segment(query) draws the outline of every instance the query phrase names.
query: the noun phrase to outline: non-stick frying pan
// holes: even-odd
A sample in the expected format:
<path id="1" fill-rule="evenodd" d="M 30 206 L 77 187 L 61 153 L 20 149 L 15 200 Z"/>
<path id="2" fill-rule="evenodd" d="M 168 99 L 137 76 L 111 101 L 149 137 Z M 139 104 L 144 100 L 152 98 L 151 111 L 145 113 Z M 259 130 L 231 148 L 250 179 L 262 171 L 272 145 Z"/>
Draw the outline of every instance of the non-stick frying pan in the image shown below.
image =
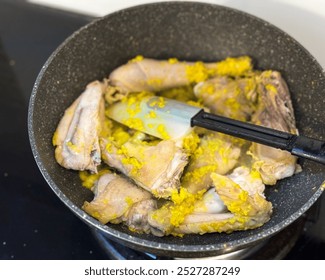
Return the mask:
<path id="1" fill-rule="evenodd" d="M 53 53 L 41 70 L 34 87 L 30 101 L 28 120 L 31 146 L 37 163 L 46 181 L 57 195 L 79 218 L 111 239 L 135 249 L 163 255 L 185 257 L 199 257 L 215 255 L 240 249 L 254 244 L 279 232 L 299 217 L 316 201 L 323 191 L 322 183 L 325 178 L 324 166 L 305 160 L 300 161 L 304 171 L 281 181 L 272 187 L 267 187 L 266 196 L 273 204 L 274 212 L 270 221 L 258 229 L 224 234 L 189 235 L 181 238 L 171 236 L 160 238 L 150 235 L 131 232 L 122 225 L 102 225 L 96 220 L 86 214 L 81 208 L 84 201 L 92 199 L 92 193 L 81 186 L 77 172 L 64 169 L 57 164 L 54 157 L 54 149 L 51 143 L 52 136 L 64 111 L 84 89 L 86 84 L 96 79 L 103 79 L 115 68 L 137 55 L 160 59 L 174 57 L 185 60 L 215 61 L 230 56 L 250 55 L 254 60 L 257 69 L 272 69 L 280 71 L 287 82 L 291 92 L 298 128 L 302 134 L 321 139 L 325 136 L 325 75 L 318 63 L 301 45 L 285 33 L 268 23 L 247 14 L 228 8 L 215 5 L 190 2 L 167 2 L 138 6 L 114 13 L 93 22 L 73 34 Z"/>

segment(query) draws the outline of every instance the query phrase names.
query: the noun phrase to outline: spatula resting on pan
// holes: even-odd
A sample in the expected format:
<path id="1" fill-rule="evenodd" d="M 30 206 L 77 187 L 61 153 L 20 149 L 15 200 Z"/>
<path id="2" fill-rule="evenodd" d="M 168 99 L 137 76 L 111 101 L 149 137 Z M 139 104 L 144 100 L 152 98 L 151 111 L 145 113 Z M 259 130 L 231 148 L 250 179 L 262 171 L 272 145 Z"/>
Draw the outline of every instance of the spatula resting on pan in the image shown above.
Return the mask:
<path id="1" fill-rule="evenodd" d="M 192 127 L 196 126 L 223 133 L 272 147 L 288 151 L 292 154 L 296 156 L 309 159 L 320 163 L 325 164 L 325 142 L 305 136 L 300 136 L 268 128 L 235 120 L 205 112 L 202 108 L 195 107 L 175 100 L 154 96 L 149 96 L 142 99 L 134 104 L 128 104 L 128 102 L 119 102 L 110 106 L 107 112 L 109 117 L 114 120 L 127 126 L 157 137 L 161 139 L 177 139 L 181 138 L 190 132 Z"/>

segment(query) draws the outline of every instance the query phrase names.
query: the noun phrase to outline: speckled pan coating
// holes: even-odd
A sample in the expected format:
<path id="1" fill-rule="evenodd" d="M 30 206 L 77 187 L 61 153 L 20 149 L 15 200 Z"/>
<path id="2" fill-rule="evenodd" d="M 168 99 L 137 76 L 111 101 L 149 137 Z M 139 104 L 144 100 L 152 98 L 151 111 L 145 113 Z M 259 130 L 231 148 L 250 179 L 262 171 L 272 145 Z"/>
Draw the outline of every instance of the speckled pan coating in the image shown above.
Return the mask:
<path id="1" fill-rule="evenodd" d="M 72 35 L 55 51 L 42 68 L 34 87 L 30 101 L 28 120 L 31 146 L 37 163 L 48 184 L 63 202 L 78 216 L 85 222 L 103 232 L 112 239 L 136 249 L 163 255 L 183 257 L 201 257 L 224 253 L 251 245 L 280 231 L 299 217 L 315 202 L 322 192 L 321 184 L 324 179 L 324 167 L 311 162 L 301 161 L 303 172 L 283 181 L 267 190 L 267 198 L 273 203 L 274 213 L 271 220 L 259 229 L 227 234 L 190 235 L 183 238 L 169 237 L 159 238 L 149 235 L 141 235 L 128 231 L 125 227 L 118 225 L 102 225 L 96 220 L 85 214 L 80 208 L 84 201 L 92 198 L 91 192 L 81 187 L 77 172 L 62 169 L 55 161 L 51 138 L 64 111 L 82 91 L 88 82 L 106 77 L 113 69 L 139 54 L 154 58 L 163 58 L 176 57 L 180 59 L 212 61 L 222 59 L 228 56 L 248 55 L 254 58 L 257 67 L 261 69 L 275 69 L 280 71 L 287 81 L 291 91 L 299 130 L 303 134 L 322 138 L 325 134 L 324 122 L 325 78 L 323 70 L 310 54 L 298 43 L 286 34 L 268 23 L 239 11 L 215 5 L 198 3 L 169 2 L 144 5 L 117 12 L 95 21 Z"/>

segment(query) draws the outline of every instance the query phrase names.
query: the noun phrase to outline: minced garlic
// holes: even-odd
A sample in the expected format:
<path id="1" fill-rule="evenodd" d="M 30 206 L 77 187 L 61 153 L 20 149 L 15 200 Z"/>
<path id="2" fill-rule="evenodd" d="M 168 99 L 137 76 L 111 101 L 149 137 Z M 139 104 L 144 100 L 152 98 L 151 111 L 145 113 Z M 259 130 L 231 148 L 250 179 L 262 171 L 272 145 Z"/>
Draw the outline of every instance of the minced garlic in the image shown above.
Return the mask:
<path id="1" fill-rule="evenodd" d="M 166 100 L 163 97 L 159 97 L 158 100 L 152 101 L 149 105 L 152 107 L 164 108 L 166 104 Z"/>
<path id="2" fill-rule="evenodd" d="M 252 62 L 250 57 L 246 56 L 242 56 L 242 57 L 235 58 L 229 57 L 224 60 L 217 63 L 217 68 L 216 66 L 215 72 L 217 75 L 228 76 L 241 76 L 250 71 L 252 71 L 253 67 Z"/>
<path id="3" fill-rule="evenodd" d="M 93 187 L 100 177 L 103 175 L 111 172 L 108 168 L 100 170 L 97 174 L 93 174 L 87 171 L 80 171 L 79 174 L 79 178 L 81 179 L 82 185 L 83 186 L 89 189 L 93 188 Z"/>
<path id="4" fill-rule="evenodd" d="M 170 137 L 168 133 L 167 132 L 166 128 L 163 124 L 159 124 L 157 127 L 157 131 L 159 134 L 160 136 L 161 134 L 161 138 L 166 140 L 170 139 Z"/>
<path id="5" fill-rule="evenodd" d="M 122 127 L 118 127 L 118 128 L 114 130 L 112 134 L 113 140 L 114 141 L 120 146 L 127 142 L 130 138 L 131 137 L 129 133 L 125 131 Z"/>
<path id="6" fill-rule="evenodd" d="M 158 88 L 163 84 L 163 80 L 158 78 L 152 78 L 147 80 L 147 84 L 153 87 L 154 88 Z"/>
<path id="7" fill-rule="evenodd" d="M 273 94 L 276 94 L 277 92 L 277 90 L 275 86 L 271 84 L 266 84 L 265 86 L 266 90 Z"/>
<path id="8" fill-rule="evenodd" d="M 175 64 L 179 62 L 177 58 L 169 58 L 168 61 L 168 63 L 173 64 Z"/>
<path id="9" fill-rule="evenodd" d="M 59 145 L 59 140 L 58 133 L 56 130 L 52 138 L 52 145 L 55 146 Z"/>
<path id="10" fill-rule="evenodd" d="M 144 164 L 139 161 L 139 160 L 134 157 L 126 157 L 122 159 L 122 163 L 126 165 L 131 165 L 132 167 L 131 174 L 134 175 L 138 174 L 139 170 L 143 165 Z"/>
<path id="11" fill-rule="evenodd" d="M 182 180 L 183 184 L 198 183 L 207 175 L 211 174 L 212 172 L 216 172 L 218 169 L 218 165 L 216 164 L 210 164 L 212 165 L 207 165 L 200 167 L 197 168 L 191 171 L 186 172 L 184 175 Z"/>
<path id="12" fill-rule="evenodd" d="M 185 86 L 183 87 L 179 87 L 175 88 L 167 89 L 158 93 L 160 96 L 165 97 L 171 99 L 173 99 L 184 102 L 191 101 L 196 101 L 197 98 L 196 98 L 194 94 L 193 89 L 191 86 Z"/>
<path id="13" fill-rule="evenodd" d="M 207 80 L 214 72 L 214 71 L 206 67 L 203 62 L 197 62 L 189 66 L 188 64 L 186 67 L 186 76 L 190 83 L 198 83 Z"/>
<path id="14" fill-rule="evenodd" d="M 138 62 L 143 60 L 145 58 L 141 55 L 137 55 L 137 56 L 130 60 L 129 59 L 129 63 Z"/>
<path id="15" fill-rule="evenodd" d="M 157 115 L 155 111 L 152 110 L 150 111 L 149 112 L 146 116 L 148 118 L 152 118 L 153 119 L 157 117 Z"/>
<path id="16" fill-rule="evenodd" d="M 204 195 L 205 191 L 201 191 L 196 194 L 192 194 L 187 191 L 187 189 L 181 187 L 178 193 L 177 191 L 176 191 L 172 193 L 171 200 L 172 200 L 174 204 L 169 209 L 171 214 L 170 221 L 171 225 L 175 226 L 176 227 L 178 226 L 184 221 L 185 217 L 194 211 L 194 205 L 197 200 L 202 199 L 203 193 Z"/>
<path id="17" fill-rule="evenodd" d="M 189 155 L 193 154 L 196 149 L 197 149 L 199 142 L 200 144 L 200 139 L 198 135 L 198 134 L 193 131 L 194 132 L 192 132 L 183 138 L 183 142 L 182 145 L 183 147 Z"/>
<path id="18" fill-rule="evenodd" d="M 144 125 L 143 121 L 139 118 L 130 118 L 124 121 L 125 125 L 133 129 L 141 131 L 144 131 Z"/>

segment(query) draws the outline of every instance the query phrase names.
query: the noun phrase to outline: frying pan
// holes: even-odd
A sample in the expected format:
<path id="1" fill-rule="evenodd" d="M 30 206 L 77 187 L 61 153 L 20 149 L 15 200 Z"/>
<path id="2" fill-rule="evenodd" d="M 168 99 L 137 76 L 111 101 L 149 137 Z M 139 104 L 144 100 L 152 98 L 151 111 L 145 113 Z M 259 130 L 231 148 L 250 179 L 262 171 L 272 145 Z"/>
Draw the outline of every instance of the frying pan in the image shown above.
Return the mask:
<path id="1" fill-rule="evenodd" d="M 274 212 L 269 222 L 257 229 L 226 234 L 188 235 L 182 238 L 170 236 L 160 238 L 150 235 L 131 232 L 123 225 L 103 225 L 85 213 L 81 208 L 83 202 L 92 200 L 93 194 L 85 188 L 81 187 L 78 172 L 64 169 L 56 163 L 51 139 L 57 125 L 65 110 L 77 97 L 89 82 L 107 77 L 112 70 L 139 54 L 147 57 L 161 59 L 176 57 L 182 60 L 192 60 L 215 61 L 231 56 L 249 55 L 254 59 L 256 69 L 272 69 L 280 71 L 287 82 L 291 92 L 298 128 L 302 134 L 321 139 L 325 134 L 324 118 L 325 76 L 320 66 L 310 54 L 295 40 L 271 24 L 240 11 L 215 5 L 191 2 L 165 2 L 137 6 L 108 15 L 89 24 L 73 34 L 53 53 L 42 68 L 33 88 L 29 106 L 28 125 L 31 147 L 38 166 L 46 181 L 62 202 L 82 220 L 112 240 L 138 250 L 173 257 L 205 257 L 229 252 L 253 245 L 279 232 L 298 218 L 319 198 L 325 188 L 321 186 L 325 176 L 323 166 L 306 160 L 299 161 L 303 168 L 302 172 L 279 182 L 274 187 L 267 187 L 266 192 L 267 199 L 273 203 Z"/>

